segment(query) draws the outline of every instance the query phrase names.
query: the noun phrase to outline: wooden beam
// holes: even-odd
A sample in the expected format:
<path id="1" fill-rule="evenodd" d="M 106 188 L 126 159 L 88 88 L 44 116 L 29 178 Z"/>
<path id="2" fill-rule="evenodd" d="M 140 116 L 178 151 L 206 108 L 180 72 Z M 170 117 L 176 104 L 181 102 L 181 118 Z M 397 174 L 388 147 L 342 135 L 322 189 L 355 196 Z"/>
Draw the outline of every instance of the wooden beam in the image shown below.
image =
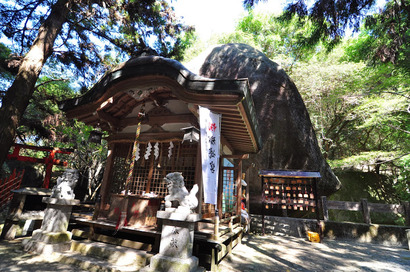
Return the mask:
<path id="1" fill-rule="evenodd" d="M 149 142 L 161 142 L 178 141 L 182 141 L 183 137 L 183 132 L 166 132 L 162 133 L 141 133 L 138 142 L 146 143 Z M 110 144 L 110 142 L 114 142 L 133 143 L 135 139 L 135 133 L 124 133 L 120 134 L 114 134 L 108 137 L 107 140 Z"/>
<path id="2" fill-rule="evenodd" d="M 160 126 L 167 123 L 167 124 L 172 123 L 189 123 L 193 125 L 197 125 L 198 121 L 197 121 L 196 117 L 191 114 L 178 114 L 178 115 L 156 116 L 148 116 L 148 120 L 144 120 L 143 119 L 142 124 L 147 124 L 151 126 L 158 125 Z M 136 125 L 138 122 L 137 118 L 125 118 L 120 121 L 120 125 L 121 127 L 125 127 L 129 126 Z"/>
<path id="3" fill-rule="evenodd" d="M 98 118 L 108 123 L 111 129 L 111 130 L 115 131 L 118 128 L 120 128 L 120 120 L 105 112 L 101 110 L 97 110 L 97 114 Z"/>
<path id="4" fill-rule="evenodd" d="M 232 154 L 234 155 L 223 155 L 222 158 L 233 159 L 238 159 L 242 160 L 243 159 L 249 159 L 249 154 L 236 154 L 238 155 Z"/>

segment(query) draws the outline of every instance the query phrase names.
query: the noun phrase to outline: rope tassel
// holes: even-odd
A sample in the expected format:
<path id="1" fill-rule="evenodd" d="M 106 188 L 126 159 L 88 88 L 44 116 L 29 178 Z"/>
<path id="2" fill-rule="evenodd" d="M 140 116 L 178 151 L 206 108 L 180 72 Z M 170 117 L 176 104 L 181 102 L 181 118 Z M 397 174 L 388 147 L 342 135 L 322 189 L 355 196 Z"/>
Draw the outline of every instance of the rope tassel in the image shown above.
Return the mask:
<path id="1" fill-rule="evenodd" d="M 129 171 L 127 177 L 124 188 L 125 190 L 125 195 L 123 204 L 121 212 L 118 219 L 114 234 L 115 234 L 122 228 L 127 225 L 127 216 L 128 196 L 129 192 L 128 191 L 128 185 L 132 180 L 133 173 L 135 161 L 139 159 L 139 147 L 138 140 L 140 135 L 141 127 L 141 123 L 142 119 L 145 115 L 143 108 L 144 108 L 144 104 L 141 111 L 138 115 L 138 117 L 139 121 L 137 127 L 135 140 L 133 146 L 131 162 L 129 167 Z"/>

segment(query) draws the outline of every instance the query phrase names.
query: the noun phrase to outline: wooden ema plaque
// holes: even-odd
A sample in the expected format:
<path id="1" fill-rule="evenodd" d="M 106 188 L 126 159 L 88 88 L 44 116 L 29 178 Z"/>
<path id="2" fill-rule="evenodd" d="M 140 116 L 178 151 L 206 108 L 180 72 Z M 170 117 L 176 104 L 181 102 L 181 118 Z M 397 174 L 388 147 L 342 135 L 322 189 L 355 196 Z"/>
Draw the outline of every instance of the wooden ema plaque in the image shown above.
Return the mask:
<path id="1" fill-rule="evenodd" d="M 310 180 L 302 179 L 295 179 L 273 178 L 264 178 L 263 182 L 264 198 L 265 209 L 284 209 L 306 211 L 310 211 L 314 212 L 316 207 L 315 202 L 315 198 L 312 183 Z"/>
<path id="2" fill-rule="evenodd" d="M 317 217 L 319 216 L 317 207 L 318 205 L 317 188 L 316 190 L 317 183 L 320 178 L 320 172 L 314 172 L 290 171 L 266 170 L 262 170 L 259 174 L 262 185 L 262 212 L 263 230 L 264 228 L 264 216 L 268 210 L 282 210 L 283 216 L 288 216 L 288 211 L 311 212 L 316 212 Z"/>

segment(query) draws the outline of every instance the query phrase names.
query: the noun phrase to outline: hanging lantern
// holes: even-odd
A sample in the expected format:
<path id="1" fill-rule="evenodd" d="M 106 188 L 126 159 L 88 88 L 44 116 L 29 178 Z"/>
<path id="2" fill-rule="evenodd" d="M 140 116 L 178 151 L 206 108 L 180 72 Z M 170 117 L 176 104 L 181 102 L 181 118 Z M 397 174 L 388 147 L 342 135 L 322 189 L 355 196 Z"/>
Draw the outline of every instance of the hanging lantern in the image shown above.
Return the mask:
<path id="1" fill-rule="evenodd" d="M 193 126 L 191 126 L 189 127 L 184 128 L 180 129 L 184 132 L 184 134 L 182 142 L 183 144 L 185 140 L 190 142 L 188 143 L 199 142 L 199 136 L 200 138 L 199 129 Z"/>
<path id="2" fill-rule="evenodd" d="M 91 130 L 88 140 L 88 142 L 96 143 L 97 144 L 101 144 L 102 137 L 103 133 L 101 131 L 97 130 L 93 130 L 92 132 Z"/>

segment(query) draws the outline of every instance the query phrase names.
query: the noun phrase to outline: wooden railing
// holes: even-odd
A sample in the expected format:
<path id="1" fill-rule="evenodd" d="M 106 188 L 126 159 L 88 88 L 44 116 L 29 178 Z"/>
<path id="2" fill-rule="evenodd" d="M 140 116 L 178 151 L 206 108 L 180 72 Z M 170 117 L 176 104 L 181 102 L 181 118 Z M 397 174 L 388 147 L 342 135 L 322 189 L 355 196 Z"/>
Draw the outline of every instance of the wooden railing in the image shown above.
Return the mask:
<path id="1" fill-rule="evenodd" d="M 0 179 L 0 211 L 12 198 L 13 194 L 12 190 L 20 189 L 18 188 L 20 187 L 24 174 L 24 170 L 20 171 L 22 172 L 17 173 L 15 169 L 11 175 L 3 180 Z"/>
<path id="2" fill-rule="evenodd" d="M 328 210 L 332 209 L 337 210 L 358 211 L 363 214 L 364 223 L 371 224 L 371 219 L 370 212 L 378 212 L 387 213 L 402 214 L 405 218 L 406 226 L 410 226 L 410 202 L 403 202 L 400 204 L 389 204 L 371 203 L 367 202 L 367 199 L 363 199 L 359 202 L 335 201 L 328 201 L 326 196 L 321 196 L 321 204 L 323 213 L 324 221 L 329 221 L 329 215 Z"/>

